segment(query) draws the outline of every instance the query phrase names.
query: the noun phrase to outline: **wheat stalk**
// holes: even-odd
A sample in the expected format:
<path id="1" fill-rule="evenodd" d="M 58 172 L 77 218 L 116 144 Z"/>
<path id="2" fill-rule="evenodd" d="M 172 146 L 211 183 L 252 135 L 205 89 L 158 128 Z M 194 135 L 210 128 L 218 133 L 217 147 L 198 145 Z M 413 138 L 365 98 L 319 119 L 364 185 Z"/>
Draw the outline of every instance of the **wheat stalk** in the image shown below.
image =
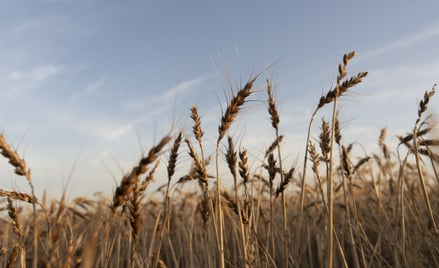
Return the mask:
<path id="1" fill-rule="evenodd" d="M 26 179 L 31 189 L 32 199 L 33 215 L 33 222 L 35 227 L 37 220 L 36 209 L 36 203 L 38 202 L 36 197 L 35 192 L 34 186 L 32 182 L 30 169 L 27 168 L 25 160 L 21 158 L 16 151 L 11 149 L 10 145 L 7 142 L 3 134 L 0 134 L 0 149 L 1 153 L 5 158 L 9 159 L 9 163 L 15 168 L 15 173 L 20 176 L 24 176 Z M 34 250 L 33 263 L 33 267 L 36 268 L 37 266 L 37 260 L 36 262 L 37 257 L 38 239 L 37 234 L 38 233 L 34 232 L 33 241 Z"/>
<path id="2" fill-rule="evenodd" d="M 329 90 L 326 95 L 321 97 L 318 104 L 311 117 L 308 127 L 307 133 L 306 148 L 310 143 L 311 128 L 316 115 L 319 110 L 328 104 L 334 103 L 332 128 L 331 133 L 334 133 L 337 109 L 337 101 L 339 97 L 346 93 L 348 89 L 358 84 L 367 76 L 368 72 L 361 72 L 347 80 L 343 81 L 347 74 L 347 67 L 349 63 L 356 54 L 357 52 L 353 51 L 343 55 L 343 61 L 338 68 L 339 73 L 337 77 L 337 84 L 333 89 Z M 303 211 L 305 199 L 306 186 L 305 181 L 306 177 L 308 154 L 308 148 L 305 149 L 304 161 L 301 184 L 301 190 L 299 206 L 299 224 L 296 235 L 299 240 L 298 244 L 300 244 L 300 235 L 303 217 Z M 329 268 L 331 268 L 333 264 L 333 256 L 332 252 L 333 246 L 333 242 L 332 229 L 329 227 L 328 234 L 328 248 L 330 246 L 327 263 Z M 299 247 L 296 247 L 295 258 L 300 259 L 299 251 Z M 329 225 L 332 227 L 332 215 L 329 218 Z M 332 197 L 332 190 L 328 192 L 328 199 Z M 329 182 L 327 187 L 332 189 L 332 182 Z M 334 136 L 331 134 L 331 144 Z M 330 165 L 330 171 L 332 171 L 332 165 Z M 332 201 L 328 206 L 332 207 Z M 333 212 L 331 208 L 329 212 Z"/>
<path id="3" fill-rule="evenodd" d="M 285 178 L 283 168 L 283 163 L 281 155 L 280 143 L 283 136 L 279 135 L 279 130 L 280 118 L 275 99 L 273 95 L 272 86 L 270 80 L 266 79 L 267 87 L 267 92 L 268 100 L 267 98 L 268 108 L 268 112 L 270 116 L 272 126 L 275 131 L 277 146 L 276 145 L 277 151 L 279 164 L 280 174 L 280 185 L 277 191 L 280 191 L 282 198 L 283 232 L 284 234 L 283 241 L 284 239 L 284 263 L 285 267 L 289 267 L 289 236 L 287 226 L 287 216 L 285 190 L 290 180 Z M 278 194 L 276 192 L 276 197 Z"/>
<path id="4" fill-rule="evenodd" d="M 225 112 L 221 118 L 221 122 L 218 128 L 218 136 L 216 146 L 216 172 L 217 186 L 216 201 L 218 208 L 218 213 L 219 241 L 219 245 L 220 267 L 223 268 L 225 267 L 224 251 L 224 240 L 223 215 L 221 204 L 221 184 L 219 168 L 219 146 L 221 141 L 233 122 L 240 111 L 241 108 L 244 104 L 249 96 L 253 93 L 252 89 L 255 81 L 261 73 L 260 73 L 248 81 L 243 88 L 238 91 L 235 96 L 233 96 L 228 105 Z"/>
<path id="5" fill-rule="evenodd" d="M 149 165 L 154 162 L 164 147 L 172 139 L 168 136 L 165 136 L 157 145 L 151 148 L 147 156 L 142 158 L 137 165 L 132 168 L 131 172 L 123 177 L 120 184 L 116 189 L 113 199 L 112 209 L 114 213 L 117 208 L 125 203 L 128 197 L 133 191 L 133 186 L 137 184 L 139 176 L 147 172 Z"/>
<path id="6" fill-rule="evenodd" d="M 419 123 L 423 114 L 427 109 L 428 104 L 430 100 L 435 93 L 436 83 L 431 90 L 425 92 L 423 100 L 420 101 L 418 111 L 418 117 L 416 120 L 415 125 L 413 131 L 413 148 L 415 156 L 417 169 L 424 198 L 429 214 L 432 225 L 434 230 L 436 234 L 439 234 L 439 230 L 436 224 L 436 222 L 433 214 L 431 205 L 425 184 L 425 180 L 421 165 L 420 160 L 418 149 L 419 144 L 418 143 L 418 133 Z"/>
<path id="7" fill-rule="evenodd" d="M 13 229 L 13 231 L 17 237 L 18 242 L 16 246 L 14 246 L 13 251 L 12 251 L 8 260 L 7 267 L 13 267 L 15 266 L 16 258 L 18 254 L 19 251 L 20 253 L 20 265 L 21 267 L 25 267 L 25 254 L 23 231 L 22 226 L 19 221 L 18 213 L 13 204 L 13 200 L 9 197 L 7 198 L 8 204 L 8 213 Z"/>

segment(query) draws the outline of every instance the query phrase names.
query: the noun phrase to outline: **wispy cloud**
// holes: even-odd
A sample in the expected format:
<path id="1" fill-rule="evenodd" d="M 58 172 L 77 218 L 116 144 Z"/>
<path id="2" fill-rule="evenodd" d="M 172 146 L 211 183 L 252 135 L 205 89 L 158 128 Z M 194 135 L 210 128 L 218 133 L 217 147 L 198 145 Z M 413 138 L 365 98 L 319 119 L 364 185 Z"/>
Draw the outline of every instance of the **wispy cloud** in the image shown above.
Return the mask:
<path id="1" fill-rule="evenodd" d="M 365 93 L 376 101 L 387 101 L 408 100 L 415 99 L 422 95 L 422 92 L 429 89 L 433 84 L 439 82 L 439 57 L 427 63 L 394 66 L 372 70 L 370 71 L 369 76 L 365 81 L 369 93 Z"/>
<path id="2" fill-rule="evenodd" d="M 189 94 L 190 91 L 199 89 L 199 86 L 208 80 L 212 76 L 208 75 L 204 75 L 206 76 L 202 76 L 189 80 L 185 81 L 176 85 L 162 93 L 157 95 L 151 96 L 150 95 L 143 98 L 131 99 L 125 101 L 124 104 L 128 109 L 136 111 L 143 110 L 148 107 L 152 105 L 161 107 L 163 103 L 168 103 L 177 97 L 181 97 L 183 95 Z"/>
<path id="3" fill-rule="evenodd" d="M 138 127 L 150 123 L 152 118 L 157 122 L 160 122 L 160 118 L 169 110 L 174 106 L 168 102 L 177 95 L 181 96 L 189 94 L 190 91 L 196 88 L 209 77 L 205 76 L 190 80 L 185 81 L 160 94 L 152 96 L 146 96 L 141 99 L 138 98 L 125 100 L 123 106 L 115 113 L 112 111 L 89 111 L 85 117 L 83 112 L 77 111 L 74 104 L 73 109 L 61 116 L 59 122 L 70 122 L 69 127 L 74 129 L 84 135 L 102 141 L 114 141 L 120 139 Z M 106 84 L 106 78 L 100 78 L 86 85 L 72 95 L 69 100 L 74 101 L 91 94 L 98 94 Z"/>
<path id="4" fill-rule="evenodd" d="M 7 33 L 8 32 L 12 34 L 21 34 L 19 35 L 25 34 L 34 33 L 50 27 L 53 25 L 55 17 L 54 18 L 46 17 L 39 17 L 37 18 L 28 18 L 15 21 L 12 26 L 7 29 Z"/>
<path id="5" fill-rule="evenodd" d="M 418 32 L 409 35 L 402 38 L 389 43 L 377 48 L 371 50 L 363 54 L 362 57 L 363 60 L 370 57 L 377 56 L 384 53 L 398 49 L 412 46 L 439 36 L 439 21 L 430 26 Z"/>
<path id="6" fill-rule="evenodd" d="M 71 100 L 75 100 L 82 97 L 83 96 L 91 94 L 94 94 L 100 91 L 106 80 L 105 78 L 100 78 L 86 85 L 84 88 L 80 89 L 71 96 Z"/>
<path id="7" fill-rule="evenodd" d="M 105 121 L 105 119 L 101 118 L 93 118 L 91 119 L 87 119 L 81 120 L 76 122 L 75 127 L 77 130 L 88 136 L 90 136 L 106 141 L 112 141 L 117 139 L 121 137 L 125 134 L 130 131 L 134 128 L 134 122 L 120 123 L 114 122 L 110 120 Z"/>
<path id="8" fill-rule="evenodd" d="M 173 98 L 179 94 L 181 94 L 191 90 L 195 88 L 199 85 L 206 81 L 211 76 L 207 75 L 205 76 L 201 76 L 194 79 L 185 81 L 173 87 L 162 95 L 161 98 L 168 100 Z"/>
<path id="9" fill-rule="evenodd" d="M 62 70 L 59 66 L 52 64 L 47 64 L 45 65 L 38 66 L 29 71 L 15 71 L 11 72 L 9 76 L 14 80 L 29 80 L 40 81 L 40 82 L 44 81 L 57 74 Z"/>

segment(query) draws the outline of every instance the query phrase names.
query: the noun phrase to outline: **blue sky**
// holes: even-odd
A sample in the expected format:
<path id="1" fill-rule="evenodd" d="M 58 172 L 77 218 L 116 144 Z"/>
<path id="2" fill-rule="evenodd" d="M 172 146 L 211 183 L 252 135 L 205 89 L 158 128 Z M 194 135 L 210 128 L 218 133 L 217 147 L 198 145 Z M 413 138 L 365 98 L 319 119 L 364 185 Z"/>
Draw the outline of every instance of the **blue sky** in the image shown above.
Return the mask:
<path id="1" fill-rule="evenodd" d="M 346 143 L 356 141 L 373 150 L 380 128 L 387 126 L 392 134 L 409 131 L 416 117 L 417 103 L 433 84 L 439 82 L 439 2 L 426 1 L 416 5 L 409 1 L 370 1 L 366 3 L 285 1 L 268 2 L 264 1 L 90 1 L 36 1 L 3 1 L 0 5 L 0 119 L 2 133 L 25 159 L 31 169 L 38 194 L 44 189 L 57 196 L 66 187 L 71 196 L 88 195 L 101 191 L 110 196 L 120 179 L 149 147 L 173 128 L 186 128 L 186 133 L 190 132 L 189 107 L 198 103 L 207 140 L 214 139 L 221 113 L 231 89 L 235 90 L 253 74 L 276 62 L 260 79 L 257 86 L 262 89 L 266 78 L 273 79 L 281 113 L 281 131 L 286 136 L 285 155 L 291 163 L 304 149 L 306 124 L 321 95 L 333 85 L 342 54 L 355 49 L 359 54 L 349 67 L 350 75 L 367 69 L 369 76 L 341 101 L 341 118 Z M 252 151 L 255 158 L 272 142 L 273 135 L 263 101 L 267 97 L 261 92 L 252 97 L 231 133 Z M 1 188 L 27 190 L 22 178 L 17 178 L 5 159 L 0 162 Z M 185 155 L 179 159 L 183 173 L 191 162 Z M 430 105 L 432 111 L 438 112 L 437 95 Z M 322 111 L 321 116 L 329 117 L 329 111 Z"/>

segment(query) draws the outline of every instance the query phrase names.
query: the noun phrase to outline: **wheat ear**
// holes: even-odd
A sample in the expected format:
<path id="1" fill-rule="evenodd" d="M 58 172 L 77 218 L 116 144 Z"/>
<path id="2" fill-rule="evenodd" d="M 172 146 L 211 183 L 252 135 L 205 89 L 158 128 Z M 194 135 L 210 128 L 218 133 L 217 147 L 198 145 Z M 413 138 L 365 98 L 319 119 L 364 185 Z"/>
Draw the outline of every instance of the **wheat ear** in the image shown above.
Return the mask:
<path id="1" fill-rule="evenodd" d="M 114 213 L 119 206 L 123 205 L 133 190 L 133 186 L 138 183 L 138 177 L 143 174 L 147 172 L 149 165 L 155 161 L 157 157 L 163 149 L 164 147 L 171 139 L 169 136 L 165 136 L 157 145 L 151 148 L 147 156 L 142 158 L 137 165 L 132 168 L 131 172 L 123 177 L 120 184 L 116 189 L 113 199 L 112 209 Z"/>

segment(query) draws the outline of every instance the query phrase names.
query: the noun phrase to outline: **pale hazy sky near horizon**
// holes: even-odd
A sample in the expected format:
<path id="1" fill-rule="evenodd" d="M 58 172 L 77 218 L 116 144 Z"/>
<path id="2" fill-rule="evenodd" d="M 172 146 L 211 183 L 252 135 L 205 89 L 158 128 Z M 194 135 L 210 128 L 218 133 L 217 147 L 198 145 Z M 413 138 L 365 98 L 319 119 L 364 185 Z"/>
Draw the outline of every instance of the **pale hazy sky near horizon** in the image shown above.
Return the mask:
<path id="1" fill-rule="evenodd" d="M 439 81 L 439 1 L 383 1 L 352 2 L 336 1 L 127 1 L 61 0 L 1 1 L 0 6 L 0 114 L 1 132 L 25 159 L 32 172 L 38 195 L 45 189 L 54 195 L 59 195 L 66 185 L 69 196 L 90 195 L 99 190 L 110 197 L 121 177 L 138 161 L 140 155 L 172 128 L 183 128 L 190 134 L 189 107 L 198 103 L 207 139 L 215 137 L 221 114 L 220 104 L 224 105 L 231 86 L 235 90 L 252 75 L 275 63 L 257 82 L 257 87 L 262 89 L 266 78 L 273 79 L 281 113 L 281 131 L 286 136 L 285 155 L 291 163 L 304 148 L 306 126 L 311 111 L 316 107 L 319 97 L 333 85 L 342 55 L 352 50 L 359 52 L 348 68 L 351 75 L 364 70 L 369 71 L 369 77 L 341 101 L 341 117 L 346 143 L 357 141 L 365 147 L 373 146 L 382 127 L 389 126 L 390 134 L 403 133 L 411 129 L 416 118 L 417 104 L 426 90 Z M 256 144 L 253 154 L 256 158 L 274 138 L 263 101 L 267 98 L 262 91 L 254 95 L 242 113 L 243 118 L 230 132 L 250 149 Z M 28 190 L 4 159 L 0 159 L 0 189 Z M 185 153 L 178 161 L 183 172 L 189 168 L 190 162 Z M 434 96 L 430 105 L 431 112 L 439 113 L 439 96 Z M 324 111 L 317 118 L 330 115 Z"/>

